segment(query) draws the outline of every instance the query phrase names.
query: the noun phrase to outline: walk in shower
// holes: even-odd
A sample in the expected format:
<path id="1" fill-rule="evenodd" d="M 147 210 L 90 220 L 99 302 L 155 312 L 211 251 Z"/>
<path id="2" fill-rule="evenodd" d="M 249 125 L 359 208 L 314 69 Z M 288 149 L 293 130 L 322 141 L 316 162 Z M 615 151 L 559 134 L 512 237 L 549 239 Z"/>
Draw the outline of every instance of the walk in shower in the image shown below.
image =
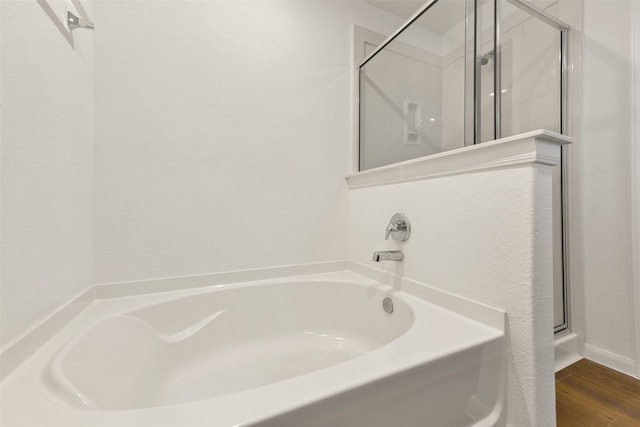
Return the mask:
<path id="1" fill-rule="evenodd" d="M 567 134 L 568 44 L 569 26 L 558 19 L 559 5 L 557 1 L 531 2 L 524 0 L 430 0 L 422 4 L 411 14 L 397 4 L 410 2 L 372 1 L 368 3 L 409 19 L 392 35 L 383 35 L 358 27 L 354 30 L 354 56 L 356 68 L 356 95 L 358 156 L 355 168 L 362 171 L 544 128 L 562 134 Z M 555 332 L 568 329 L 567 257 L 566 212 L 563 195 L 566 191 L 566 152 L 561 166 L 554 169 L 553 219 L 554 223 L 554 304 Z"/>

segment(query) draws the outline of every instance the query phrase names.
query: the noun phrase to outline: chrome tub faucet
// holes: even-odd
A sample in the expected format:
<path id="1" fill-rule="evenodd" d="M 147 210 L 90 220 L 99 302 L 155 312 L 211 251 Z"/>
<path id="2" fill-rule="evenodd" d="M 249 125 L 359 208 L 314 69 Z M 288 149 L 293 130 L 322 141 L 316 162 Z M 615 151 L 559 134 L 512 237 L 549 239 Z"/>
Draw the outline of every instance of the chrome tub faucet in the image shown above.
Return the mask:
<path id="1" fill-rule="evenodd" d="M 391 250 L 389 251 L 377 251 L 373 253 L 372 261 L 376 262 L 380 262 L 384 260 L 393 261 L 404 261 L 404 255 L 402 251 L 398 250 Z"/>
<path id="2" fill-rule="evenodd" d="M 407 241 L 410 235 L 411 229 L 410 223 L 406 215 L 399 213 L 395 213 L 391 219 L 388 226 L 386 227 L 385 240 L 388 240 L 390 236 L 395 240 L 402 242 Z M 404 260 L 404 255 L 402 251 L 398 250 L 392 250 L 388 251 L 377 251 L 373 253 L 372 261 L 376 262 L 380 262 L 384 260 L 400 262 Z"/>

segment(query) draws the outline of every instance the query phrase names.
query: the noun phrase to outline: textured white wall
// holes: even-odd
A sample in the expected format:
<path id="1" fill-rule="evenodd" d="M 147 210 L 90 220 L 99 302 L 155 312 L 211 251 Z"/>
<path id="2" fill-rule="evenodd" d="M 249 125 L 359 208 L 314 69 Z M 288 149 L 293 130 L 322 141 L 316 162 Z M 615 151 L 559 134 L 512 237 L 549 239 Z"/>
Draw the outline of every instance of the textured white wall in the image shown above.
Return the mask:
<path id="1" fill-rule="evenodd" d="M 632 154 L 631 160 L 632 164 L 632 210 L 633 214 L 631 227 L 632 235 L 632 244 L 633 292 L 635 327 L 635 375 L 640 378 L 640 3 L 635 3 L 632 8 L 633 44 L 633 62 L 634 72 L 633 81 L 634 95 L 632 125 L 633 129 Z"/>
<path id="2" fill-rule="evenodd" d="M 583 256 L 585 313 L 585 351 L 587 356 L 631 373 L 634 364 L 633 329 L 631 237 L 631 173 L 632 113 L 631 20 L 631 1 L 600 1 L 588 0 L 584 2 L 583 75 L 583 122 L 581 147 L 583 236 L 584 244 Z"/>
<path id="3" fill-rule="evenodd" d="M 351 190 L 349 215 L 350 259 L 392 272 L 459 295 L 505 310 L 508 314 L 508 423 L 520 427 L 538 427 L 555 425 L 552 290 L 551 215 L 551 168 L 535 165 Z M 385 228 L 394 212 L 404 212 L 412 223 L 412 236 L 405 244 L 384 240 Z M 380 264 L 371 261 L 372 251 L 402 248 L 405 254 L 404 263 L 384 262 Z"/>
<path id="4" fill-rule="evenodd" d="M 68 1 L 2 1 L 1 28 L 1 75 L 0 79 L 2 110 L 1 117 L 2 165 L 1 212 L 2 219 L 1 276 L 2 287 L 1 310 L 1 341 L 6 342 L 73 295 L 90 285 L 92 273 L 92 196 L 93 160 L 93 82 L 92 33 L 88 31 L 68 35 L 61 21 L 64 11 L 72 7 Z"/>
<path id="5" fill-rule="evenodd" d="M 351 140 L 351 25 L 355 24 L 389 34 L 401 20 L 361 2 L 223 2 L 152 2 L 106 1 L 96 4 L 96 15 L 100 20 L 100 31 L 96 31 L 96 100 L 95 273 L 96 283 L 338 259 L 347 256 L 347 194 L 343 177 L 350 168 Z"/>

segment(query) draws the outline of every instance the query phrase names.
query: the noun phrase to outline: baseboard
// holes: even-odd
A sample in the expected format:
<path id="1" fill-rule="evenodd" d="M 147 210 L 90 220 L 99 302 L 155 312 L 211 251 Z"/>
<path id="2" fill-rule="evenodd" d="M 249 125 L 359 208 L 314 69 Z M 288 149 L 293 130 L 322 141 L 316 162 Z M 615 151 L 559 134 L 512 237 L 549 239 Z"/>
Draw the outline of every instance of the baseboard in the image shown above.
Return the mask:
<path id="1" fill-rule="evenodd" d="M 587 343 L 585 343 L 584 357 L 588 359 L 615 370 L 628 375 L 635 377 L 635 364 L 633 360 L 608 351 Z"/>
<path id="2" fill-rule="evenodd" d="M 555 363 L 555 373 L 578 361 L 583 358 L 579 355 L 578 337 L 576 333 L 570 333 L 557 338 L 554 343 Z"/>

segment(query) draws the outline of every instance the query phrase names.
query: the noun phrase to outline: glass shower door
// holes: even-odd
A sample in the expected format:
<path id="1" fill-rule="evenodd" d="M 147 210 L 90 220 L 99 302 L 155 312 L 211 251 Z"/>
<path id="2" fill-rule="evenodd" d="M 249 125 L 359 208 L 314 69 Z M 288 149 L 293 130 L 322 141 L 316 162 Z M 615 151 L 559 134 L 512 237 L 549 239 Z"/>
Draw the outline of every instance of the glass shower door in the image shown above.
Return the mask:
<path id="1" fill-rule="evenodd" d="M 525 0 L 499 0 L 499 12 L 500 93 L 491 95 L 500 97 L 500 136 L 505 137 L 539 129 L 546 129 L 559 133 L 566 133 L 565 103 L 566 99 L 566 62 L 568 27 L 555 18 L 559 13 L 559 5 L 556 1 L 542 11 Z M 556 332 L 566 329 L 568 325 L 568 301 L 566 263 L 565 209 L 563 201 L 566 167 L 566 153 L 563 147 L 562 163 L 554 168 L 552 179 L 553 254 L 554 328 Z M 492 70 L 487 68 L 487 76 Z"/>

